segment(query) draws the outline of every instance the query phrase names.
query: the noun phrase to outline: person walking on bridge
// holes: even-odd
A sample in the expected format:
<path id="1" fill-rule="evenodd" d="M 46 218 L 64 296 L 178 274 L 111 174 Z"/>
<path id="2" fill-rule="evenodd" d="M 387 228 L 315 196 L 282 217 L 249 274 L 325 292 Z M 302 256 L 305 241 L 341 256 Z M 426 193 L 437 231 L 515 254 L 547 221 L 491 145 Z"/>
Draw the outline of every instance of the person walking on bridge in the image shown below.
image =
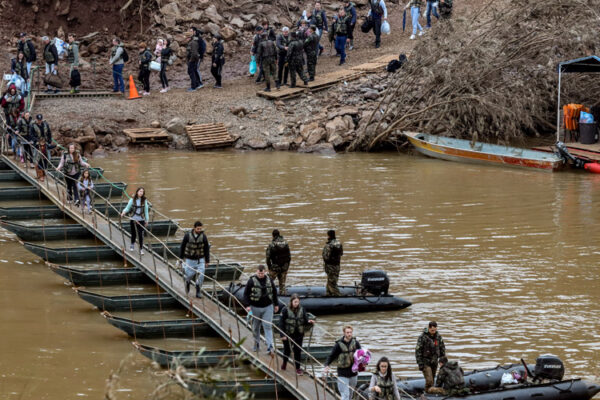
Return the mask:
<path id="1" fill-rule="evenodd" d="M 392 371 L 389 359 L 386 357 L 381 357 L 376 364 L 376 369 L 371 378 L 369 386 L 369 400 L 401 400 L 396 381 L 396 378 Z"/>
<path id="2" fill-rule="evenodd" d="M 74 199 L 75 206 L 79 206 L 80 201 L 79 196 L 79 192 L 77 188 L 77 183 L 80 177 L 82 167 L 85 168 L 90 168 L 89 164 L 84 161 L 79 152 L 75 147 L 75 144 L 70 143 L 67 151 L 63 152 L 60 162 L 56 169 L 63 174 L 65 180 L 67 192 L 67 203 L 71 203 Z"/>
<path id="3" fill-rule="evenodd" d="M 190 231 L 185 233 L 184 237 L 181 244 L 179 257 L 183 260 L 184 279 L 186 294 L 189 294 L 191 281 L 195 278 L 196 298 L 202 298 L 201 289 L 204 279 L 206 266 L 210 261 L 210 245 L 204 231 L 203 225 L 201 221 L 196 221 L 193 227 Z"/>
<path id="4" fill-rule="evenodd" d="M 340 296 L 341 294 L 338 287 L 338 282 L 340 271 L 341 256 L 343 255 L 343 247 L 340 241 L 337 240 L 335 230 L 328 230 L 327 235 L 328 239 L 326 244 L 323 249 L 322 255 L 324 262 L 324 269 L 327 275 L 326 296 Z"/>
<path id="5" fill-rule="evenodd" d="M 266 262 L 271 280 L 277 279 L 279 284 L 279 295 L 285 295 L 285 283 L 291 259 L 291 255 L 288 243 L 280 233 L 278 229 L 272 231 L 272 242 L 267 246 L 266 253 Z"/>
<path id="6" fill-rule="evenodd" d="M 306 327 L 314 324 L 314 320 L 308 318 L 308 315 L 301 305 L 299 296 L 295 293 L 290 296 L 289 305 L 282 310 L 279 323 L 280 335 L 284 345 L 282 370 L 286 369 L 289 357 L 293 349 L 294 361 L 297 375 L 304 375 L 301 366 L 301 350 L 305 332 L 308 328 Z"/>
<path id="7" fill-rule="evenodd" d="M 325 374 L 329 374 L 329 365 L 336 360 L 337 364 L 337 386 L 342 400 L 349 400 L 353 397 L 352 392 L 357 384 L 357 377 L 358 373 L 352 371 L 352 367 L 354 360 L 354 354 L 356 350 L 361 349 L 361 345 L 353 336 L 353 327 L 348 325 L 343 328 L 343 336 L 335 342 L 331 352 L 326 361 L 324 370 Z"/>
<path id="8" fill-rule="evenodd" d="M 272 353 L 274 350 L 273 341 L 272 324 L 273 314 L 279 310 L 278 304 L 279 304 L 277 293 L 274 283 L 266 273 L 266 269 L 264 265 L 259 265 L 255 275 L 251 276 L 246 284 L 244 292 L 244 302 L 247 306 L 246 311 L 252 314 L 252 326 L 254 338 L 254 344 L 253 351 L 258 352 L 260 348 L 260 329 L 262 324 L 267 345 L 267 353 Z"/>
<path id="9" fill-rule="evenodd" d="M 145 195 L 145 190 L 143 187 L 139 187 L 122 212 L 120 217 L 122 217 L 129 213 L 130 219 L 130 225 L 131 239 L 130 252 L 135 249 L 136 237 L 139 243 L 139 250 L 141 255 L 144 255 L 143 246 L 143 240 L 145 228 L 149 220 L 149 203 Z"/>
<path id="10" fill-rule="evenodd" d="M 425 378 L 425 392 L 429 393 L 429 391 L 434 385 L 434 381 L 438 365 L 439 358 L 445 356 L 445 345 L 441 336 L 437 331 L 437 324 L 435 321 L 431 321 L 419 337 L 415 351 L 416 360 L 419 369 L 423 374 Z"/>

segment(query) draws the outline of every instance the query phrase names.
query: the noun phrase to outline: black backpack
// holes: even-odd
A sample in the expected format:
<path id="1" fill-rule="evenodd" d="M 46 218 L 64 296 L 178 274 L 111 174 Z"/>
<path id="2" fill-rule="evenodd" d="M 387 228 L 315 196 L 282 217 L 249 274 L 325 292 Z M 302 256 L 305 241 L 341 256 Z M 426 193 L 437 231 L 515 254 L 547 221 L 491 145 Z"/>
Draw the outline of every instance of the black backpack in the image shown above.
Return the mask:
<path id="1" fill-rule="evenodd" d="M 69 85 L 72 87 L 76 87 L 81 86 L 81 77 L 80 73 L 77 69 L 73 69 L 71 73 Z"/>
<path id="2" fill-rule="evenodd" d="M 122 47 L 122 55 L 121 57 L 124 63 L 127 63 L 129 60 L 129 56 L 125 48 L 126 47 Z"/>
<path id="3" fill-rule="evenodd" d="M 401 53 L 398 60 L 393 60 L 389 62 L 386 68 L 387 72 L 391 73 L 395 72 L 403 66 L 407 59 L 405 55 Z"/>

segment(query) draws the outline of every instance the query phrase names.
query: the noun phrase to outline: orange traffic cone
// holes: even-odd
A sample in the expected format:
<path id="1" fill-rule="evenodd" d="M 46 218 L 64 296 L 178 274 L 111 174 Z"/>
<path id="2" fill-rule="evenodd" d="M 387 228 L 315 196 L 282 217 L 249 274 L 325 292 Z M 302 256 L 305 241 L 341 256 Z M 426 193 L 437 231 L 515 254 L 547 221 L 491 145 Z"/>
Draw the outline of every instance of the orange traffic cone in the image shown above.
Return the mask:
<path id="1" fill-rule="evenodd" d="M 128 99 L 134 99 L 141 98 L 135 86 L 135 85 L 132 74 L 131 76 L 130 74 L 129 81 L 129 94 Z"/>

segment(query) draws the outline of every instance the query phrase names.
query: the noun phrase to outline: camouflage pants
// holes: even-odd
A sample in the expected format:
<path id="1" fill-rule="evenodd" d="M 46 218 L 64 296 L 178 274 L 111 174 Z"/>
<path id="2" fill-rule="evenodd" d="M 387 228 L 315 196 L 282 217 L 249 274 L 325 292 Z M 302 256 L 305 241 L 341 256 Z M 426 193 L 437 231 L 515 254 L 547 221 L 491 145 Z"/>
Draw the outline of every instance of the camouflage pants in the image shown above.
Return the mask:
<path id="1" fill-rule="evenodd" d="M 296 84 L 296 75 L 297 73 L 302 81 L 307 81 L 306 77 L 304 73 L 303 64 L 300 62 L 293 62 L 291 63 L 290 64 L 290 78 L 291 86 L 295 86 Z"/>
<path id="2" fill-rule="evenodd" d="M 271 87 L 271 77 L 272 75 L 275 80 L 276 78 L 277 70 L 275 60 L 273 59 L 264 59 L 262 63 L 264 74 L 265 80 L 267 87 Z"/>
<path id="3" fill-rule="evenodd" d="M 277 278 L 279 285 L 279 295 L 285 294 L 285 285 L 288 271 L 289 267 L 289 263 L 286 263 L 280 266 L 273 264 L 269 269 L 269 276 L 273 282 Z"/>
<path id="4" fill-rule="evenodd" d="M 432 387 L 434 386 L 436 371 L 437 371 L 437 367 L 434 363 L 434 365 L 425 365 L 424 369 L 423 370 L 423 374 L 425 378 L 425 392 L 430 393 L 436 393 L 434 392 L 436 391 L 432 392 L 429 391 L 436 388 Z"/>
<path id="5" fill-rule="evenodd" d="M 308 54 L 307 55 L 307 69 L 310 80 L 315 78 L 317 61 L 317 53 L 310 53 Z"/>
<path id="6" fill-rule="evenodd" d="M 338 287 L 338 282 L 340 271 L 340 265 L 336 265 L 324 264 L 324 269 L 327 275 L 326 296 L 340 296 L 341 294 Z"/>

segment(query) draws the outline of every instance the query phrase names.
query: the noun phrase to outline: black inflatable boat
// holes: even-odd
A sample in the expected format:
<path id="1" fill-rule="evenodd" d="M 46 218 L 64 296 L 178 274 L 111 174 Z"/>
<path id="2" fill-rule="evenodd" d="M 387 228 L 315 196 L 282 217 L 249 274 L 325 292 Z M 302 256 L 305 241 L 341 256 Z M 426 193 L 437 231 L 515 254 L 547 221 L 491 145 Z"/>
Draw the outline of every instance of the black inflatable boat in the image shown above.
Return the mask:
<path id="1" fill-rule="evenodd" d="M 287 305 L 292 294 L 298 294 L 302 305 L 305 310 L 317 315 L 395 310 L 406 308 L 412 304 L 410 301 L 388 294 L 389 280 L 384 271 L 365 271 L 362 277 L 361 284 L 356 286 L 338 286 L 342 296 L 326 296 L 325 286 L 287 286 L 285 295 L 279 295 L 280 305 Z M 243 302 L 244 284 L 231 283 L 228 290 L 239 300 Z"/>

